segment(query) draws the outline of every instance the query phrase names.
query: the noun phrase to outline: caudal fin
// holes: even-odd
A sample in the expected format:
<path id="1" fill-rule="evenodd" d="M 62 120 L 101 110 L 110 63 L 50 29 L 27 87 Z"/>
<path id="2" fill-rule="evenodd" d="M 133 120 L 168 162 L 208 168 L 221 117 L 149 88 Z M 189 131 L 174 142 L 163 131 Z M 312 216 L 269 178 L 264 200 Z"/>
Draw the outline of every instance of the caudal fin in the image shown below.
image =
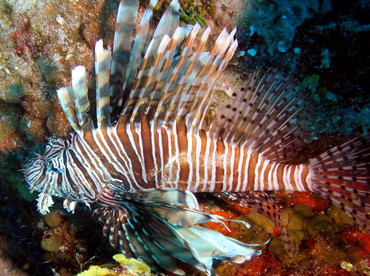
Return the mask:
<path id="1" fill-rule="evenodd" d="M 370 149 L 368 139 L 363 136 L 351 140 L 339 146 L 333 148 L 310 160 L 310 164 L 314 173 L 312 177 L 312 191 L 324 197 L 347 213 L 362 227 L 368 230 L 370 229 L 370 161 L 369 163 Z"/>

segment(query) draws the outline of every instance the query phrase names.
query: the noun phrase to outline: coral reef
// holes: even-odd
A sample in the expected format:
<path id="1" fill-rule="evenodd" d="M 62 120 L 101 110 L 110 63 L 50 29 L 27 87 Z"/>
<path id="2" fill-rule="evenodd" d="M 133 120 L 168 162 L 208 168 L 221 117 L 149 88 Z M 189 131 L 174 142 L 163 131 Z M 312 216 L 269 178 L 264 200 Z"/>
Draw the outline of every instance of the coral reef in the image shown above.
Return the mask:
<path id="1" fill-rule="evenodd" d="M 307 87 L 311 95 L 307 101 L 312 104 L 312 113 L 309 127 L 312 133 L 330 133 L 339 132 L 347 135 L 365 132 L 370 128 L 369 100 L 368 93 L 370 85 L 368 75 L 370 70 L 365 62 L 368 58 L 366 37 L 370 35 L 369 22 L 370 7 L 360 0 L 350 2 L 339 1 L 257 1 L 245 1 L 246 9 L 240 16 L 238 25 L 242 28 L 237 34 L 241 50 L 238 60 L 238 65 L 248 69 L 257 67 L 267 68 L 271 67 L 295 76 L 307 85 L 311 77 L 316 78 L 315 87 Z"/>
<path id="2" fill-rule="evenodd" d="M 114 260 L 119 263 L 119 266 L 112 265 L 94 266 L 90 266 L 89 269 L 78 274 L 77 276 L 111 276 L 136 275 L 140 275 L 147 276 L 151 275 L 150 271 L 150 267 L 143 263 L 133 258 L 128 259 L 122 254 L 117 254 L 113 256 Z"/>
<path id="3" fill-rule="evenodd" d="M 2 134 L 0 138 L 2 151 L 19 147 L 26 142 L 43 142 L 50 135 L 64 136 L 68 134 L 70 130 L 55 97 L 56 89 L 70 81 L 70 69 L 79 64 L 84 64 L 91 72 L 93 61 L 93 53 L 92 48 L 99 36 L 105 38 L 105 30 L 113 30 L 115 14 L 109 11 L 116 10 L 117 5 L 116 1 L 96 1 L 92 3 L 88 1 L 79 1 L 75 3 L 67 3 L 63 1 L 2 1 L 0 5 L 0 43 L 2 47 L 0 53 L 0 110 L 1 123 L 0 128 Z M 103 26 L 98 26 L 100 21 Z"/>
<path id="4" fill-rule="evenodd" d="M 306 20 L 314 17 L 317 13 L 322 12 L 319 1 L 252 1 L 254 0 L 245 2 L 245 9 L 242 20 L 243 24 L 243 29 L 249 31 L 246 35 L 251 36 L 255 35 L 263 38 L 267 46 L 267 51 L 271 56 L 278 51 L 282 53 L 286 52 L 291 48 L 297 27 L 303 24 Z"/>
<path id="5" fill-rule="evenodd" d="M 293 255 L 287 252 L 279 230 L 267 219 L 259 214 L 224 204 L 215 203 L 207 208 L 214 209 L 212 213 L 222 215 L 228 214 L 227 218 L 249 222 L 252 226 L 249 230 L 241 223 L 233 222 L 227 225 L 231 232 L 214 224 L 209 224 L 206 226 L 248 243 L 259 243 L 271 240 L 265 247 L 262 255 L 254 257 L 252 262 L 246 262 L 241 265 L 236 265 L 232 263 L 224 263 L 216 268 L 216 272 L 221 275 L 335 275 L 369 275 L 370 269 L 369 263 L 370 257 L 370 234 L 362 232 L 354 226 L 353 221 L 340 209 L 328 204 L 327 200 L 319 199 L 319 205 L 317 201 L 318 197 L 310 194 L 296 192 L 298 193 L 282 193 L 276 196 L 282 205 L 281 216 L 282 225 L 292 237 L 294 242 L 299 249 L 298 253 Z M 209 204 L 209 200 L 203 199 Z"/>
<path id="6" fill-rule="evenodd" d="M 0 3 L 0 215 L 0 275 L 72 275 L 89 268 L 90 273 L 117 273 L 126 273 L 122 258 L 119 265 L 101 266 L 111 262 L 110 257 L 116 253 L 101 234 L 101 227 L 90 214 L 86 207 L 80 207 L 73 216 L 57 210 L 43 218 L 36 212 L 34 196 L 29 193 L 20 170 L 31 152 L 38 151 L 49 135 L 66 136 L 70 130 L 55 97 L 55 90 L 70 83 L 70 70 L 77 65 L 85 65 L 93 88 L 93 45 L 98 38 L 103 38 L 107 46 L 112 44 L 115 15 L 118 4 L 117 0 L 77 1 L 19 1 L 7 0 Z M 241 80 L 236 77 L 251 71 L 258 66 L 265 68 L 273 67 L 296 76 L 301 81 L 312 97 L 313 110 L 310 130 L 319 139 L 307 146 L 303 155 L 307 158 L 343 141 L 343 134 L 360 133 L 369 128 L 370 121 L 368 50 L 366 42 L 370 31 L 369 24 L 370 7 L 363 1 L 298 1 L 214 0 L 210 1 L 183 1 L 188 18 L 210 25 L 216 33 L 225 26 L 231 28 L 238 24 L 239 53 L 231 63 L 232 72 L 224 75 L 222 81 L 230 86 Z M 243 224 L 226 222 L 230 231 L 218 224 L 208 223 L 208 227 L 242 240 L 256 243 L 271 240 L 263 254 L 241 265 L 226 263 L 216 268 L 219 275 L 328 275 L 370 275 L 370 236 L 354 226 L 351 218 L 325 200 L 307 193 L 278 193 L 273 195 L 282 205 L 282 222 L 300 249 L 298 255 L 291 258 L 284 248 L 279 230 L 267 219 L 251 211 L 217 202 L 201 194 L 202 206 L 211 213 L 248 222 L 254 225 L 249 232 Z M 336 133 L 324 136 L 318 133 Z"/>

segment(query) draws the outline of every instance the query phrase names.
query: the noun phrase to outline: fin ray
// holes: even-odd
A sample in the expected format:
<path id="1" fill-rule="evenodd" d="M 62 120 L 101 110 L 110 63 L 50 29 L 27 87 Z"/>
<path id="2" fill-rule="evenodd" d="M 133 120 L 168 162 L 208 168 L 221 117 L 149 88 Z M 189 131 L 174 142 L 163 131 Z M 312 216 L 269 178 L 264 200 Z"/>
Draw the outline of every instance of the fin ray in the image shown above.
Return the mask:
<path id="1" fill-rule="evenodd" d="M 364 134 L 329 150 L 310 160 L 310 165 L 314 172 L 312 179 L 311 188 L 312 192 L 316 193 L 322 196 L 344 211 L 349 215 L 354 218 L 357 223 L 366 229 L 370 229 L 370 165 L 368 160 L 370 155 L 369 138 L 369 134 Z"/>
<path id="2" fill-rule="evenodd" d="M 109 126 L 110 124 L 110 100 L 109 87 L 110 75 L 111 55 L 111 51 L 103 49 L 103 40 L 98 40 L 95 46 L 95 62 L 96 84 L 96 107 L 97 125 L 99 129 L 102 125 Z"/>
<path id="3" fill-rule="evenodd" d="M 90 108 L 90 103 L 88 97 L 88 93 L 86 77 L 86 71 L 84 66 L 78 66 L 72 70 L 72 83 L 74 99 L 75 103 L 76 113 L 79 125 L 82 128 L 90 123 L 90 118 L 88 113 Z"/>

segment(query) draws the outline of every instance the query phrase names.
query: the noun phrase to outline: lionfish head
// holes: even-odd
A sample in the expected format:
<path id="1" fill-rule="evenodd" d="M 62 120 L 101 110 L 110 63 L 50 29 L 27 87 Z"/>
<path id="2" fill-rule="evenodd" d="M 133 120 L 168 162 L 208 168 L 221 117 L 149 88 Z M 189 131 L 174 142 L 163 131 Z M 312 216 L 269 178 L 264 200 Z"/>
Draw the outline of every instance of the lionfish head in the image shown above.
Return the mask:
<path id="1" fill-rule="evenodd" d="M 40 193 L 38 199 L 38 208 L 41 214 L 45 214 L 49 212 L 49 208 L 53 203 L 52 196 L 62 197 L 64 194 L 61 183 L 65 169 L 63 158 L 66 148 L 68 142 L 66 140 L 52 137 L 47 144 L 45 153 L 42 155 L 35 153 L 35 157 L 26 165 L 24 172 L 25 178 L 30 188 L 31 192 L 36 191 Z"/>

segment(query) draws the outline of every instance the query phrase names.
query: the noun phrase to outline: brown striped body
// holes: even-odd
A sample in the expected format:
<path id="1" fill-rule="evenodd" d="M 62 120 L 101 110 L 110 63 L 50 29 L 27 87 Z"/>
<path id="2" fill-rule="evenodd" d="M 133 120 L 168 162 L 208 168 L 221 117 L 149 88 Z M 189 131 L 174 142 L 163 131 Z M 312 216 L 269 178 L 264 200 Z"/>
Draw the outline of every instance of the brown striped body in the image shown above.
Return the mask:
<path id="1" fill-rule="evenodd" d="M 77 144 L 85 142 L 95 155 L 90 155 L 86 150 L 80 152 L 85 153 L 84 162 L 78 165 L 87 167 L 84 173 L 98 164 L 104 166 L 106 175 L 100 176 L 115 185 L 122 185 L 126 191 L 138 191 L 153 188 L 173 188 L 184 189 L 194 192 L 224 192 L 288 190 L 303 191 L 309 191 L 311 178 L 308 164 L 292 165 L 270 161 L 260 154 L 247 147 L 226 143 L 219 139 L 213 139 L 205 132 L 195 133 L 188 130 L 183 120 L 179 120 L 171 126 L 152 130 L 149 123 L 144 116 L 141 122 L 132 124 L 119 124 L 115 127 L 102 128 L 84 132 L 83 138 L 77 137 L 71 144 L 71 149 Z M 100 158 L 100 162 L 95 161 Z"/>

